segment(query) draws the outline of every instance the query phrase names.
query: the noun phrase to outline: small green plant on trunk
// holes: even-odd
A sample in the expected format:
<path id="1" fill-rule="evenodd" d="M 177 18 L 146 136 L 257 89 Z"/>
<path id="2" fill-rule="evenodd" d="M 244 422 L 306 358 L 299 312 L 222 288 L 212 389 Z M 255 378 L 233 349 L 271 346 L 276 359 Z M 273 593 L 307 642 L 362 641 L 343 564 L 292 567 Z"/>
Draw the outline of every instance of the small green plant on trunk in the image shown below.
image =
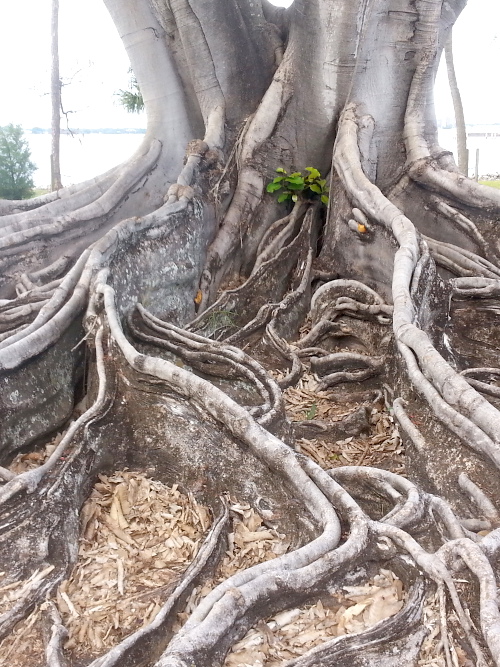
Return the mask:
<path id="1" fill-rule="evenodd" d="M 275 170 L 279 175 L 272 180 L 267 186 L 267 192 L 272 193 L 278 193 L 278 202 L 291 201 L 296 202 L 300 199 L 305 200 L 316 200 L 319 198 L 323 204 L 328 205 L 328 188 L 326 184 L 326 179 L 322 179 L 319 171 L 313 167 L 305 167 L 305 173 L 299 172 L 294 172 L 290 174 L 284 169 L 280 167 Z"/>

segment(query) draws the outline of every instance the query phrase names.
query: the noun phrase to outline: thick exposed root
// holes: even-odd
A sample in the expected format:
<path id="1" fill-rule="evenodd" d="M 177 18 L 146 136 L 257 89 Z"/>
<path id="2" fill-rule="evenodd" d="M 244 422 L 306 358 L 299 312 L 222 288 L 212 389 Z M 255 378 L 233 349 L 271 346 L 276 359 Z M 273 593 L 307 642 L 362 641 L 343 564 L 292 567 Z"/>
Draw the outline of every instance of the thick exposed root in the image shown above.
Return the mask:
<path id="1" fill-rule="evenodd" d="M 46 659 L 47 667 L 66 667 L 67 663 L 64 657 L 62 642 L 66 639 L 68 632 L 62 622 L 59 612 L 53 603 L 49 601 L 45 603 L 47 616 L 47 624 L 49 627 L 50 637 L 46 647 Z"/>
<path id="2" fill-rule="evenodd" d="M 70 185 L 59 190 L 53 191 L 40 196 L 22 200 L 1 200 L 0 207 L 0 214 L 2 218 L 15 214 L 38 209 L 49 204 L 53 206 L 55 201 L 66 200 L 66 201 L 75 196 L 79 196 L 82 192 L 84 197 L 88 198 L 84 203 L 89 203 L 95 196 L 92 192 L 92 188 L 96 187 L 99 188 L 107 181 L 111 182 L 122 165 L 119 165 L 102 174 L 77 184 Z"/>
<path id="3" fill-rule="evenodd" d="M 463 379 L 442 357 L 433 346 L 427 334 L 415 324 L 415 315 L 419 305 L 413 302 L 410 290 L 412 276 L 420 255 L 420 251 L 417 233 L 413 225 L 364 175 L 359 160 L 359 150 L 357 146 L 357 123 L 354 109 L 351 105 L 344 113 L 335 157 L 337 168 L 344 181 L 346 187 L 360 207 L 374 220 L 391 229 L 400 245 L 400 249 L 396 252 L 392 286 L 394 305 L 393 325 L 396 338 L 413 383 L 426 398 L 434 411 L 439 410 L 440 417 L 446 419 L 446 423 L 465 442 L 481 450 L 498 466 L 499 462 L 498 434 L 500 430 L 500 415 L 496 409 L 471 389 Z"/>
<path id="4" fill-rule="evenodd" d="M 209 205 L 198 198 L 206 164 L 219 163 L 224 147 L 225 100 L 207 38 L 191 5 L 181 0 L 159 19 L 183 41 L 188 68 L 192 35 L 205 57 L 202 75 L 214 85 L 207 92 L 194 85 L 207 131 L 204 140 L 190 143 L 184 167 L 166 193 L 164 205 L 150 215 L 120 221 L 78 258 L 64 257 L 42 270 L 34 263 L 14 277 L 15 298 L 0 301 L 0 366 L 14 389 L 73 325 L 86 306 L 84 340 L 75 341 L 74 358 L 83 343 L 88 351 L 83 406 L 40 466 L 17 474 L 0 467 L 1 543 L 9 604 L 0 618 L 0 633 L 6 635 L 35 608 L 45 613 L 47 628 L 46 661 L 55 667 L 64 664 L 65 624 L 75 636 L 68 580 L 78 555 L 78 514 L 96 476 L 107 469 L 147 469 L 195 494 L 218 515 L 190 565 L 167 593 L 152 617 L 113 647 L 95 658 L 92 667 L 154 663 L 159 667 L 203 667 L 235 663 L 239 651 L 229 652 L 250 633 L 269 636 L 270 625 L 294 609 L 315 605 L 349 587 L 370 587 L 381 567 L 402 583 L 397 608 L 361 632 L 329 639 L 292 659 L 288 665 L 415 665 L 425 638 L 425 607 L 438 606 L 440 645 L 447 667 L 453 664 L 456 644 L 478 667 L 500 665 L 500 626 L 495 569 L 500 551 L 500 513 L 490 489 L 496 483 L 479 475 L 486 466 L 500 467 L 500 414 L 483 395 L 499 399 L 494 362 L 472 365 L 455 359 L 443 325 L 433 311 L 438 290 L 455 301 L 498 297 L 500 272 L 476 223 L 451 205 L 459 187 L 461 204 L 498 209 L 497 196 L 460 180 L 426 144 L 423 118 L 415 104 L 429 80 L 425 56 L 416 71 L 406 114 L 407 179 L 448 196 L 451 204 L 432 199 L 435 209 L 462 231 L 488 259 L 451 244 L 421 237 L 409 218 L 368 179 L 371 119 L 359 117 L 357 104 L 348 104 L 341 118 L 333 160 L 349 201 L 346 229 L 364 251 L 381 235 L 396 247 L 390 305 L 373 289 L 354 279 L 336 279 L 335 267 L 315 271 L 321 224 L 314 205 L 298 203 L 284 219 L 264 221 L 246 259 L 236 256 L 264 199 L 265 176 L 258 167 L 258 153 L 272 135 L 293 94 L 289 49 L 257 111 L 248 119 L 233 152 L 238 171 L 233 197 L 216 233 L 214 215 L 220 203 Z M 161 147 L 155 141 L 133 167 L 108 188 L 108 179 L 67 195 L 77 205 L 72 215 L 59 216 L 62 199 L 35 202 L 33 211 L 11 212 L 2 225 L 5 267 L 20 253 L 56 236 L 67 239 L 80 235 L 79 224 L 100 225 L 157 160 Z M 334 465 L 333 439 L 347 441 L 370 428 L 385 399 L 404 435 L 411 472 L 416 458 L 430 468 L 441 437 L 459 453 L 424 478 L 425 488 L 393 472 L 361 465 L 369 458 L 369 438 L 356 451 L 352 466 Z M 220 563 L 224 550 L 276 536 L 287 530 L 282 546 L 250 566 L 223 573 Z M 116 550 L 116 591 L 123 593 L 124 566 L 118 549 L 135 546 L 118 494 L 111 494 L 105 522 Z M 327 387 L 349 384 L 364 397 L 333 423 L 317 411 Z M 296 383 L 312 379 L 317 378 L 315 399 L 290 427 L 287 402 Z M 25 416 L 29 400 L 23 395 L 24 405 L 15 407 L 30 436 L 10 440 L 9 453 L 47 434 L 49 427 L 30 433 L 44 403 L 37 402 L 34 418 Z M 224 276 L 252 258 L 258 256 L 244 283 L 215 297 Z M 456 459 L 472 453 L 483 465 L 456 476 Z M 95 528 L 95 515 L 84 504 L 81 540 Z M 460 277 L 446 284 L 438 277 L 431 254 L 438 264 Z M 255 511 L 255 522 L 239 530 L 234 514 Z M 423 12 L 431 25 L 442 4 L 431 1 Z M 323 435 L 325 456 L 313 456 L 315 434 Z M 401 442 L 391 416 L 385 412 L 395 443 Z M 47 596 L 65 603 L 62 619 Z M 364 604 L 351 598 L 350 617 Z M 212 195 L 233 168 L 227 165 Z M 450 503 L 432 491 L 449 492 Z M 230 507 L 237 528 L 229 529 Z M 36 522 L 38 535 L 25 532 Z"/>
<path id="5" fill-rule="evenodd" d="M 310 460 L 291 449 L 261 426 L 269 420 L 283 417 L 283 400 L 279 389 L 262 366 L 235 346 L 203 337 L 160 319 L 139 304 L 128 320 L 129 329 L 144 346 L 145 354 L 135 349 L 123 334 L 113 288 L 106 283 L 107 274 L 101 271 L 96 289 L 103 299 L 95 298 L 92 316 L 100 328 L 95 336 L 98 351 L 104 330 L 109 327 L 114 362 L 133 368 L 137 376 L 158 384 L 158 396 L 181 395 L 249 450 L 281 479 L 309 513 L 310 533 L 296 549 L 227 578 L 203 597 L 180 630 L 168 642 L 175 612 L 214 553 L 227 520 L 227 512 L 216 522 L 198 556 L 153 621 L 92 662 L 93 667 L 109 667 L 127 660 L 134 664 L 145 649 L 157 658 L 158 666 L 222 664 L 231 647 L 262 619 L 305 603 L 350 580 L 362 583 L 360 568 L 368 559 L 401 573 L 407 593 L 402 610 L 359 635 L 328 640 L 289 664 L 356 664 L 357 655 L 377 657 L 389 649 L 414 662 L 423 640 L 422 611 L 424 602 L 436 584 L 442 597 L 446 588 L 477 665 L 489 664 L 488 652 L 495 656 L 498 608 L 492 596 L 491 559 L 497 548 L 493 537 L 483 547 L 480 536 L 470 534 L 444 500 L 422 492 L 408 480 L 387 471 L 360 467 L 331 469 L 328 474 Z M 331 352 L 327 339 L 338 340 L 339 329 L 350 331 L 347 319 L 385 329 L 392 310 L 375 293 L 349 281 L 335 281 L 317 291 L 312 301 L 312 330 L 300 338 L 300 348 L 284 338 L 286 330 L 299 337 L 298 326 L 310 301 L 311 252 L 299 261 L 300 272 L 294 277 L 296 288 L 280 298 L 270 314 L 268 330 L 292 350 L 310 350 L 310 343 L 322 341 L 326 354 L 311 358 L 311 368 L 321 375 L 337 368 L 341 374 L 360 363 L 381 370 L 371 357 L 354 352 Z M 480 582 L 480 634 L 471 626 L 449 572 L 465 566 Z M 216 385 L 234 376 L 249 384 L 259 404 L 242 407 Z M 464 478 L 461 483 L 478 508 L 478 517 L 493 527 L 497 511 L 480 490 Z M 395 402 L 396 417 L 416 442 L 423 439 L 405 413 L 400 400 Z M 54 660 L 59 660 L 62 625 L 56 620 L 51 626 Z M 382 515 L 372 514 L 373 498 L 384 498 Z M 262 512 L 271 522 L 273 514 L 264 502 Z M 83 419 L 70 433 L 82 428 L 89 415 L 84 412 Z M 341 542 L 341 525 L 347 529 L 347 538 Z M 423 527 L 430 540 L 420 542 Z M 155 356 L 157 350 L 165 350 L 166 358 Z M 182 359 L 182 367 L 166 359 Z M 101 386 L 95 403 L 105 393 Z M 7 480 L 3 487 L 5 493 L 12 482 Z M 60 443 L 57 456 L 66 449 Z M 417 569 L 425 574 L 422 580 L 417 574 Z"/>
<path id="6" fill-rule="evenodd" d="M 269 428 L 274 422 L 284 419 L 284 408 L 281 393 L 277 385 L 269 376 L 262 366 L 238 348 L 204 338 L 157 319 L 139 305 L 138 309 L 143 324 L 161 337 L 151 335 L 139 330 L 130 317 L 128 321 L 129 328 L 138 339 L 166 349 L 178 358 L 182 359 L 192 368 L 205 375 L 234 380 L 239 378 L 248 381 L 263 402 L 259 405 L 247 407 L 252 416 L 261 424 Z"/>
<path id="7" fill-rule="evenodd" d="M 453 201 L 457 201 L 473 207 L 498 211 L 500 204 L 500 194 L 492 189 L 464 176 L 457 168 L 443 168 L 440 163 L 439 156 L 435 156 L 426 139 L 427 108 L 421 101 L 432 99 L 432 91 L 434 72 L 434 65 L 439 37 L 437 20 L 441 10 L 440 3 L 436 2 L 431 4 L 427 10 L 429 22 L 431 26 L 429 35 L 430 47 L 423 55 L 415 71 L 410 89 L 406 110 L 404 135 L 407 158 L 408 173 L 411 178 L 429 190 L 448 197 Z"/>
<path id="8" fill-rule="evenodd" d="M 500 296 L 500 282 L 496 279 L 489 279 L 478 277 L 473 277 L 471 278 L 459 278 L 452 281 L 453 294 L 454 298 L 482 298 L 486 299 L 487 298 Z"/>
<path id="9" fill-rule="evenodd" d="M 36 208 L 35 213 L 22 214 L 21 219 L 11 220 L 3 219 L 4 223 L 0 231 L 0 258 L 11 258 L 7 261 L 12 261 L 13 254 L 25 253 L 37 241 L 37 248 L 45 244 L 45 240 L 52 238 L 56 235 L 60 238 L 71 238 L 81 236 L 86 224 L 86 232 L 105 220 L 107 215 L 118 205 L 129 190 L 136 184 L 138 180 L 152 169 L 159 157 L 162 147 L 160 142 L 153 141 L 144 155 L 140 155 L 132 161 L 129 167 L 121 172 L 104 193 L 94 201 L 78 209 L 68 216 L 67 214 L 56 216 L 51 212 L 47 212 L 46 219 Z"/>
<path id="10" fill-rule="evenodd" d="M 375 358 L 353 353 L 336 353 L 320 357 L 313 357 L 311 360 L 311 368 L 321 381 L 320 385 L 320 389 L 333 386 L 342 382 L 351 381 L 363 381 L 381 373 L 383 369 L 384 363 L 383 358 Z"/>
<path id="11" fill-rule="evenodd" d="M 274 309 L 279 305 L 291 282 L 293 282 L 296 269 L 307 256 L 310 243 L 311 223 L 310 218 L 307 224 L 303 224 L 300 232 L 271 258 L 260 265 L 258 269 L 238 288 L 224 291 L 218 299 L 205 311 L 188 325 L 188 329 L 202 333 L 212 338 L 224 339 L 231 343 L 238 343 L 265 327 L 272 317 Z"/>

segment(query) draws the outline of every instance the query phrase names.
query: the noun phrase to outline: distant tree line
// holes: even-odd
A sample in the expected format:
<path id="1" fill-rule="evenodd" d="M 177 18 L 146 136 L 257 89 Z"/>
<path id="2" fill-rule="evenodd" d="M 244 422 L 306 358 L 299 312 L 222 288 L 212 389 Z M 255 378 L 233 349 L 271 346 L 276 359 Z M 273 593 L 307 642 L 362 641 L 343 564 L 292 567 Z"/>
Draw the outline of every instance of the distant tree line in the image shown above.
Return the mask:
<path id="1" fill-rule="evenodd" d="M 36 166 L 31 160 L 31 155 L 27 140 L 23 137 L 23 131 L 20 125 L 10 124 L 0 128 L 0 198 L 19 200 L 32 197 L 34 185 L 33 176 Z"/>

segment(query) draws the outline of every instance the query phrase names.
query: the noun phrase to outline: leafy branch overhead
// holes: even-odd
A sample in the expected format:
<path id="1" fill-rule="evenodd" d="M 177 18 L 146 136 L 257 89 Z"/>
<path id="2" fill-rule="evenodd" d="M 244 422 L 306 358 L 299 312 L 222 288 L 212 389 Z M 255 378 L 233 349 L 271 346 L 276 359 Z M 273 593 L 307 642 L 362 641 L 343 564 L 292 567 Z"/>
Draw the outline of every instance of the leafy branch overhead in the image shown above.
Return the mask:
<path id="1" fill-rule="evenodd" d="M 276 177 L 267 186 L 267 192 L 272 193 L 281 191 L 278 197 L 278 202 L 291 201 L 296 202 L 300 199 L 307 200 L 315 200 L 319 198 L 325 205 L 328 204 L 328 188 L 326 184 L 326 179 L 322 179 L 319 171 L 313 167 L 306 167 L 305 174 L 300 172 L 294 172 L 290 174 L 284 169 L 280 167 L 275 170 L 280 175 Z"/>
<path id="2" fill-rule="evenodd" d="M 119 102 L 125 109 L 128 113 L 139 113 L 144 110 L 144 101 L 136 78 L 131 69 L 128 70 L 131 75 L 128 90 L 124 90 L 120 89 L 116 94 L 119 98 Z"/>

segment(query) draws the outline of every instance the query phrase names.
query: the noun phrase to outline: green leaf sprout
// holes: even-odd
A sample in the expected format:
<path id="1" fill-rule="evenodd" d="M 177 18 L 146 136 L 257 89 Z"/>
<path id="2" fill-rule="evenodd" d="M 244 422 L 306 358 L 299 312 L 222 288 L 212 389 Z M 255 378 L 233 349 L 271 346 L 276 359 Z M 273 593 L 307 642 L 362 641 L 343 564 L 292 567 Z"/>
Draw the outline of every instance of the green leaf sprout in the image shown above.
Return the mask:
<path id="1" fill-rule="evenodd" d="M 280 167 L 275 170 L 280 175 L 275 177 L 268 185 L 266 189 L 268 193 L 278 193 L 278 203 L 289 201 L 296 202 L 300 200 L 305 201 L 314 201 L 319 199 L 323 204 L 327 205 L 329 200 L 326 179 L 322 179 L 319 170 L 313 167 L 306 167 L 304 173 L 298 172 L 294 172 L 289 174 L 284 168 Z"/>

